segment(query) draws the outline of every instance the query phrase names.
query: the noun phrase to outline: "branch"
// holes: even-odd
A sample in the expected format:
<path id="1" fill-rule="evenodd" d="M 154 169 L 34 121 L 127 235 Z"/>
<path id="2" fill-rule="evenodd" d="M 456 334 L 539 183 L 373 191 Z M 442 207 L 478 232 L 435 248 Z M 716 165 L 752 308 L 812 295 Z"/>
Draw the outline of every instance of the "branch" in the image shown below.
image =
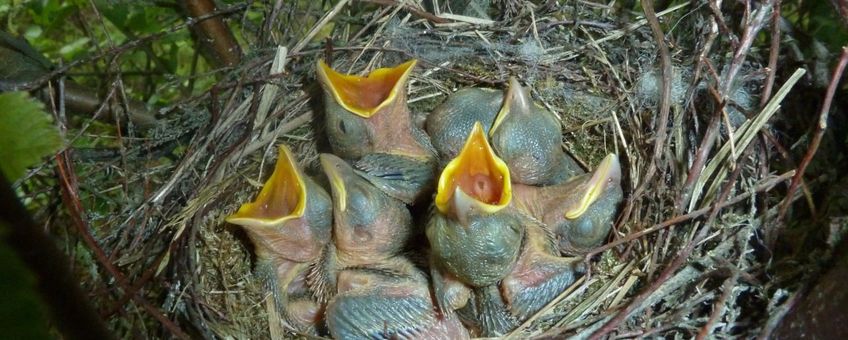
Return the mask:
<path id="1" fill-rule="evenodd" d="M 827 89 L 819 116 L 817 127 L 810 145 L 803 159 L 798 168 L 798 170 L 793 178 L 785 199 L 782 204 L 778 218 L 778 222 L 784 221 L 785 215 L 791 202 L 790 198 L 801 182 L 804 173 L 807 167 L 816 153 L 823 137 L 824 133 L 827 128 L 827 122 L 834 95 L 847 63 L 848 63 L 848 46 L 843 47 L 841 56 L 837 65 L 833 72 L 833 75 Z M 776 235 L 772 234 L 771 243 L 776 239 Z"/>
<path id="2" fill-rule="evenodd" d="M 667 281 L 668 281 L 677 270 L 684 265 L 696 247 L 707 237 L 715 219 L 725 203 L 739 175 L 741 174 L 742 166 L 737 166 L 726 183 L 718 197 L 715 204 L 710 208 L 710 214 L 705 222 L 699 229 L 696 234 L 678 254 L 674 259 L 649 286 L 636 296 L 610 320 L 597 331 L 590 336 L 590 339 L 598 339 L 609 333 L 618 327 L 618 325 L 628 318 L 633 311 L 644 302 Z M 752 144 L 749 144 L 742 153 L 746 155 L 753 149 Z"/>
<path id="3" fill-rule="evenodd" d="M 99 317 L 80 288 L 78 280 L 71 274 L 66 256 L 56 246 L 53 240 L 33 221 L 23 205 L 19 201 L 6 178 L 0 173 L 0 212 L 0 220 L 10 227 L 10 233 L 4 237 L 6 242 L 18 255 L 37 278 L 37 288 L 49 307 L 51 318 L 64 336 L 70 339 L 113 339 L 114 337 Z"/>
<path id="4" fill-rule="evenodd" d="M 96 260 L 115 278 L 118 285 L 126 294 L 132 294 L 132 299 L 157 320 L 176 337 L 188 339 L 188 335 L 156 308 L 138 294 L 133 295 L 133 290 L 126 277 L 109 259 L 89 231 L 87 223 L 83 220 L 84 210 L 77 193 L 77 179 L 68 157 L 68 151 L 64 151 L 57 155 L 57 168 L 63 200 L 73 223 L 83 240 L 95 256 Z"/>
<path id="5" fill-rule="evenodd" d="M 746 23 L 741 42 L 733 57 L 728 69 L 720 86 L 720 99 L 717 104 L 720 106 L 726 104 L 733 82 L 747 55 L 754 40 L 765 23 L 765 19 L 768 9 L 778 0 L 771 0 L 770 3 L 764 4 L 757 12 L 755 17 Z M 694 185 L 700 177 L 703 170 L 707 155 L 711 152 L 718 134 L 717 131 L 720 121 L 720 115 L 711 121 L 710 126 L 712 133 L 708 133 L 702 140 L 697 152 L 698 157 L 694 161 L 688 172 L 687 178 L 684 184 L 681 194 L 683 198 L 677 202 L 683 203 L 678 208 L 688 204 L 689 200 L 696 200 L 698 197 L 691 197 Z"/>
<path id="6" fill-rule="evenodd" d="M 668 118 L 670 109 L 670 102 L 672 79 L 672 67 L 668 48 L 665 42 L 665 38 L 653 8 L 652 0 L 641 0 L 645 15 L 657 43 L 661 60 L 662 80 L 662 86 L 659 104 L 660 109 L 659 118 L 656 123 L 657 130 L 655 141 L 653 156 L 642 182 L 638 188 L 634 193 L 631 202 L 640 196 L 644 192 L 657 170 L 657 164 L 662 156 L 663 145 L 666 139 Z"/>
<path id="7" fill-rule="evenodd" d="M 427 20 L 433 23 L 447 23 L 451 21 L 439 17 L 433 14 L 414 7 L 408 4 L 404 4 L 404 8 L 412 14 Z M 359 0 L 363 2 L 371 3 L 383 6 L 393 6 L 398 5 L 399 2 L 394 0 Z"/>
<path id="8" fill-rule="evenodd" d="M 630 234 L 627 236 L 594 249 L 584 256 L 588 259 L 607 250 L 632 241 L 659 230 L 700 217 L 704 215 L 713 209 L 722 209 L 728 206 L 736 204 L 745 200 L 758 193 L 768 191 L 777 184 L 793 177 L 796 171 L 792 170 L 781 175 L 764 181 L 754 187 L 754 189 L 743 194 L 741 194 L 720 204 L 716 203 L 710 206 L 699 209 L 686 214 L 676 216 L 644 230 Z"/>
<path id="9" fill-rule="evenodd" d="M 42 84 L 39 79 L 48 74 L 53 66 L 42 54 L 33 48 L 26 40 L 15 37 L 8 33 L 0 31 L 0 92 L 22 90 L 39 91 L 39 99 L 46 103 L 50 102 L 50 97 L 57 93 L 49 91 L 50 85 L 44 89 L 42 85 L 34 86 L 36 84 Z M 97 95 L 97 91 L 84 87 L 70 80 L 64 80 L 64 100 L 69 110 L 76 113 L 94 115 L 100 119 L 111 118 L 106 115 L 96 115 L 102 108 L 115 115 L 124 111 L 121 105 L 110 104 L 108 94 L 104 99 Z M 139 127 L 145 129 L 155 127 L 158 123 L 153 113 L 142 102 L 134 100 L 128 100 L 128 118 Z"/>
<path id="10" fill-rule="evenodd" d="M 242 56 L 241 49 L 230 29 L 220 16 L 208 16 L 217 10 L 215 3 L 210 0 L 184 0 L 181 4 L 183 9 L 191 19 L 196 19 L 205 17 L 207 19 L 199 19 L 197 25 L 191 27 L 197 41 L 201 47 L 204 56 L 211 64 L 219 66 L 232 66 L 238 64 L 241 60 Z"/>

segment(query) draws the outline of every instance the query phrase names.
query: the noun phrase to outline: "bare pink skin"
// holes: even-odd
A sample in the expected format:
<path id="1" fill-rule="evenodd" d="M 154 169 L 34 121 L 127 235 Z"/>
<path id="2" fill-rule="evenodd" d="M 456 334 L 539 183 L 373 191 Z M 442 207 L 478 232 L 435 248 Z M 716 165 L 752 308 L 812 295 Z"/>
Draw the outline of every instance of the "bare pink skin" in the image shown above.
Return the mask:
<path id="1" fill-rule="evenodd" d="M 311 298 L 291 298 L 299 296 L 311 296 L 306 283 L 306 275 L 309 268 L 309 264 L 283 260 L 277 262 L 276 282 L 278 289 L 273 293 L 277 295 L 277 302 L 283 306 L 276 306 L 282 310 L 284 318 L 289 322 L 297 329 L 302 330 L 312 329 L 323 320 L 323 312 L 324 306 Z"/>
<path id="2" fill-rule="evenodd" d="M 513 183 L 513 204 L 519 209 L 538 219 L 547 225 L 555 225 L 565 219 L 564 213 L 573 207 L 577 204 L 583 191 L 586 182 L 582 180 L 572 180 L 559 185 L 543 187 Z"/>
<path id="3" fill-rule="evenodd" d="M 575 280 L 575 267 L 579 266 L 579 259 L 559 257 L 552 237 L 542 225 L 533 225 L 527 227 L 525 244 L 512 272 L 505 277 L 501 284 L 501 290 L 504 298 L 512 314 L 522 321 L 537 311 L 553 299 Z"/>
<path id="4" fill-rule="evenodd" d="M 374 115 L 366 120 L 367 125 L 371 131 L 374 143 L 374 148 L 373 152 L 405 155 L 421 159 L 431 157 L 431 155 L 423 145 L 413 137 L 412 130 L 413 123 L 412 122 L 411 114 L 406 103 L 407 96 L 405 91 L 401 91 L 392 102 Z"/>
<path id="5" fill-rule="evenodd" d="M 561 184 L 546 186 L 536 186 L 513 183 L 513 197 L 515 206 L 548 225 L 556 225 L 565 219 L 565 212 L 575 208 L 586 191 L 598 182 L 603 181 L 603 195 L 610 192 L 621 191 L 621 169 L 616 157 L 607 171 L 597 170 L 593 173 L 589 173 L 577 176 Z"/>
<path id="6" fill-rule="evenodd" d="M 248 235 L 256 248 L 257 256 L 261 258 L 278 257 L 297 262 L 308 262 L 313 261 L 319 257 L 324 246 L 329 241 L 318 239 L 309 225 L 304 218 L 285 221 L 282 225 L 273 227 L 261 227 L 243 226 L 248 231 Z"/>
<path id="7" fill-rule="evenodd" d="M 381 215 L 378 222 L 369 228 L 361 228 L 355 225 L 344 223 L 336 223 L 333 231 L 336 242 L 337 255 L 341 267 L 378 263 L 394 256 L 399 252 L 404 240 L 408 237 L 408 230 L 395 224 L 393 216 Z"/>

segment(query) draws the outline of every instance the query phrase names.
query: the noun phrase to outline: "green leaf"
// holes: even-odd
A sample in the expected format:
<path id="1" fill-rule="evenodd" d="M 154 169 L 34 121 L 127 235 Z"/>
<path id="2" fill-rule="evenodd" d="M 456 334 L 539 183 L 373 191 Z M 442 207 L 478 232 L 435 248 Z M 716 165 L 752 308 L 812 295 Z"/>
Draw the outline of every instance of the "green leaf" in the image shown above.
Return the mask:
<path id="1" fill-rule="evenodd" d="M 14 339 L 50 339 L 46 309 L 42 300 L 35 290 L 36 279 L 12 249 L 6 243 L 0 241 L 0 329 L 2 329 L 3 338 Z M 9 227 L 0 220 L 0 240 L 7 231 Z"/>
<path id="2" fill-rule="evenodd" d="M 31 98 L 24 92 L 11 92 L 0 94 L 0 169 L 7 179 L 13 181 L 24 175 L 27 168 L 39 163 L 43 157 L 53 154 L 62 146 L 62 141 L 57 129 L 53 124 L 51 116 L 44 112 L 42 104 Z"/>

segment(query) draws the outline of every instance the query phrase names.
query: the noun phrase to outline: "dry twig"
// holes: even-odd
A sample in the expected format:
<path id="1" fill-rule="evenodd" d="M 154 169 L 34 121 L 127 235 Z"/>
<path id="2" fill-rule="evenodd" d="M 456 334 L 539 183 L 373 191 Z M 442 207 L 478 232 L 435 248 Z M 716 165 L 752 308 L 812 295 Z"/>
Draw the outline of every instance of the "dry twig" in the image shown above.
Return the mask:
<path id="1" fill-rule="evenodd" d="M 791 202 L 789 198 L 793 196 L 794 192 L 800 184 L 803 175 L 807 167 L 817 152 L 827 126 L 827 122 L 834 95 L 842 76 L 844 70 L 848 61 L 848 46 L 842 48 L 842 53 L 838 63 L 834 70 L 824 98 L 815 131 L 811 142 L 803 158 L 793 179 L 786 196 L 781 206 L 778 221 L 775 225 L 775 229 L 771 230 L 768 235 L 769 239 L 769 247 L 773 246 L 788 209 Z"/>

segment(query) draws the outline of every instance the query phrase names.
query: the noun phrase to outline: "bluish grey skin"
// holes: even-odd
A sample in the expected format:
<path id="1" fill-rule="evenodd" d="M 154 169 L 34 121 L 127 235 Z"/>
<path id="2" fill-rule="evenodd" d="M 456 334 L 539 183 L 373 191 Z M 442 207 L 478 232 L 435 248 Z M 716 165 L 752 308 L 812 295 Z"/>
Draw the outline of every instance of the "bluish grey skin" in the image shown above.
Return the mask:
<path id="1" fill-rule="evenodd" d="M 311 264 L 284 260 L 258 259 L 253 273 L 260 279 L 266 291 L 271 293 L 277 311 L 286 324 L 299 331 L 309 334 L 317 334 L 320 325 L 324 324 L 324 309 L 327 304 L 316 298 L 309 286 L 307 278 Z"/>
<path id="2" fill-rule="evenodd" d="M 461 325 L 455 315 L 437 315 L 426 277 L 407 260 L 399 255 L 409 236 L 412 226 L 411 216 L 404 203 L 387 195 L 362 177 L 350 166 L 341 159 L 332 155 L 321 154 L 321 163 L 328 176 L 332 191 L 334 206 L 334 247 L 323 267 L 333 271 L 329 285 L 336 289 L 327 307 L 328 328 L 333 337 L 341 339 L 424 338 L 440 339 L 449 338 L 468 338 L 467 332 Z"/>
<path id="3" fill-rule="evenodd" d="M 466 217 L 469 224 L 463 225 L 457 220 L 450 218 L 439 212 L 434 212 L 427 223 L 426 233 L 431 245 L 435 263 L 460 281 L 473 287 L 483 287 L 495 284 L 509 273 L 518 255 L 524 231 L 521 219 L 517 215 L 509 213 L 500 213 L 490 214 L 482 213 Z"/>
<path id="4" fill-rule="evenodd" d="M 436 152 L 430 142 L 430 138 L 414 122 L 406 102 L 407 95 L 403 90 L 390 102 L 368 118 L 354 114 L 341 105 L 331 93 L 330 85 L 320 78 L 324 91 L 324 100 L 326 132 L 333 154 L 351 162 L 363 177 L 391 196 L 408 204 L 412 204 L 428 197 L 432 190 L 437 163 Z"/>
<path id="5" fill-rule="evenodd" d="M 533 102 L 531 96 L 518 82 L 515 78 L 510 78 L 510 84 L 501 111 L 495 119 L 489 135 L 493 148 L 509 167 L 513 182 L 530 185 L 552 185 L 564 182 L 568 179 L 583 172 L 573 159 L 562 150 L 562 133 L 559 120 L 553 113 Z"/>
<path id="6" fill-rule="evenodd" d="M 503 335 L 537 312 L 570 285 L 583 270 L 578 260 L 559 257 L 553 236 L 545 227 L 511 208 L 507 208 L 495 214 L 466 217 L 468 226 L 448 225 L 452 220 L 437 214 L 431 218 L 427 230 L 433 250 L 432 255 L 434 292 L 443 310 L 457 310 L 463 322 L 483 336 L 489 337 Z"/>
<path id="7" fill-rule="evenodd" d="M 623 199 L 623 192 L 620 185 L 613 187 L 604 195 L 592 204 L 592 207 L 577 219 L 564 219 L 559 223 L 552 226 L 559 236 L 559 248 L 563 253 L 579 255 L 587 253 L 593 249 L 603 244 L 609 234 L 614 222 L 618 208 Z"/>
<path id="8" fill-rule="evenodd" d="M 521 216 L 512 213 L 509 208 L 491 214 L 483 212 L 472 211 L 462 218 L 464 225 L 458 220 L 447 216 L 435 209 L 428 222 L 426 232 L 432 248 L 431 255 L 434 266 L 433 270 L 441 273 L 434 274 L 434 287 L 437 300 L 445 310 L 457 310 L 464 323 L 475 329 L 483 336 L 495 336 L 503 334 L 516 325 L 516 320 L 510 315 L 503 299 L 498 292 L 498 283 L 511 272 L 519 254 L 524 231 Z"/>
<path id="9" fill-rule="evenodd" d="M 425 128 L 438 152 L 443 165 L 457 156 L 475 122 L 480 121 L 496 152 L 508 165 L 515 183 L 534 185 L 548 185 L 560 183 L 583 172 L 573 159 L 562 150 L 561 143 L 562 132 L 557 117 L 544 108 L 535 104 L 527 91 L 514 78 L 510 78 L 510 88 L 506 91 L 484 88 L 464 88 L 452 94 L 427 117 Z"/>
<path id="10" fill-rule="evenodd" d="M 410 204 L 414 203 L 426 196 L 431 191 L 435 174 L 436 160 L 435 152 L 426 134 L 410 122 L 407 127 L 398 127 L 398 131 L 391 128 L 383 128 L 378 131 L 369 120 L 355 115 L 346 110 L 333 100 L 331 96 L 325 96 L 327 133 L 334 154 L 352 161 L 358 172 L 377 187 L 393 197 Z M 402 141 L 404 138 L 396 138 L 398 133 L 403 131 L 410 135 L 420 149 L 420 156 L 410 156 L 416 153 L 397 152 L 393 153 L 390 146 L 393 141 Z M 384 119 L 376 116 L 370 119 Z"/>
<path id="11" fill-rule="evenodd" d="M 329 179 L 333 200 L 333 239 L 336 250 L 336 257 L 346 266 L 377 263 L 398 254 L 405 245 L 412 229 L 412 216 L 404 203 L 387 195 L 361 176 L 345 161 L 333 155 L 321 153 L 320 157 L 322 166 Z"/>
<path id="12" fill-rule="evenodd" d="M 428 282 L 424 275 L 403 258 L 397 257 L 372 266 L 346 269 L 339 276 L 339 294 L 329 303 L 327 311 L 328 327 L 332 336 L 338 339 L 466 339 L 470 337 L 454 313 L 436 314 L 436 307 L 431 299 Z"/>
<path id="13" fill-rule="evenodd" d="M 436 160 L 435 156 L 424 160 L 407 156 L 382 153 L 371 153 L 354 162 L 357 173 L 390 196 L 409 204 L 414 204 L 428 197 L 432 191 L 435 174 Z"/>
<path id="14" fill-rule="evenodd" d="M 623 199 L 623 193 L 620 182 L 621 172 L 617 157 L 609 155 L 593 173 L 577 176 L 562 184 L 544 187 L 513 185 L 514 203 L 516 207 L 545 224 L 552 230 L 558 240 L 558 247 L 561 253 L 578 255 L 585 254 L 603 243 L 612 227 L 619 206 Z M 600 192 L 597 198 L 589 204 L 581 215 L 569 219 L 565 214 L 578 206 L 583 195 L 592 187 Z"/>
<path id="15" fill-rule="evenodd" d="M 464 88 L 453 93 L 428 116 L 425 124 L 425 128 L 430 137 L 442 163 L 447 163 L 458 155 L 464 144 L 467 137 L 471 131 L 475 122 L 479 121 L 487 134 L 503 102 L 503 91 L 494 89 L 482 88 Z"/>
<path id="16" fill-rule="evenodd" d="M 574 262 L 558 257 L 554 247 L 552 234 L 546 232 L 542 225 L 512 206 L 513 190 L 508 166 L 497 157 L 489 146 L 481 124 L 475 122 L 458 156 L 445 167 L 440 178 L 433 208 L 426 227 L 426 233 L 431 245 L 431 267 L 436 298 L 442 310 L 456 310 L 464 322 L 483 336 L 500 336 L 513 329 L 518 323 L 542 307 L 574 280 Z"/>
<path id="17" fill-rule="evenodd" d="M 309 227 L 314 237 L 309 246 L 301 246 L 301 250 L 315 246 L 318 252 L 306 256 L 300 255 L 295 255 L 295 245 L 283 243 L 276 247 L 278 255 L 267 258 L 263 258 L 257 255 L 257 262 L 255 270 L 256 275 L 264 280 L 267 291 L 272 292 L 278 312 L 286 320 L 287 324 L 307 334 L 317 334 L 318 326 L 324 323 L 324 310 L 326 301 L 317 298 L 315 290 L 309 284 L 307 277 L 311 269 L 323 255 L 323 251 L 331 238 L 332 222 L 332 204 L 329 194 L 309 177 L 303 177 L 308 195 L 303 219 Z M 249 238 L 254 239 L 255 233 L 248 232 Z M 281 227 L 280 232 L 293 235 Z M 283 260 L 287 257 L 294 260 Z"/>

